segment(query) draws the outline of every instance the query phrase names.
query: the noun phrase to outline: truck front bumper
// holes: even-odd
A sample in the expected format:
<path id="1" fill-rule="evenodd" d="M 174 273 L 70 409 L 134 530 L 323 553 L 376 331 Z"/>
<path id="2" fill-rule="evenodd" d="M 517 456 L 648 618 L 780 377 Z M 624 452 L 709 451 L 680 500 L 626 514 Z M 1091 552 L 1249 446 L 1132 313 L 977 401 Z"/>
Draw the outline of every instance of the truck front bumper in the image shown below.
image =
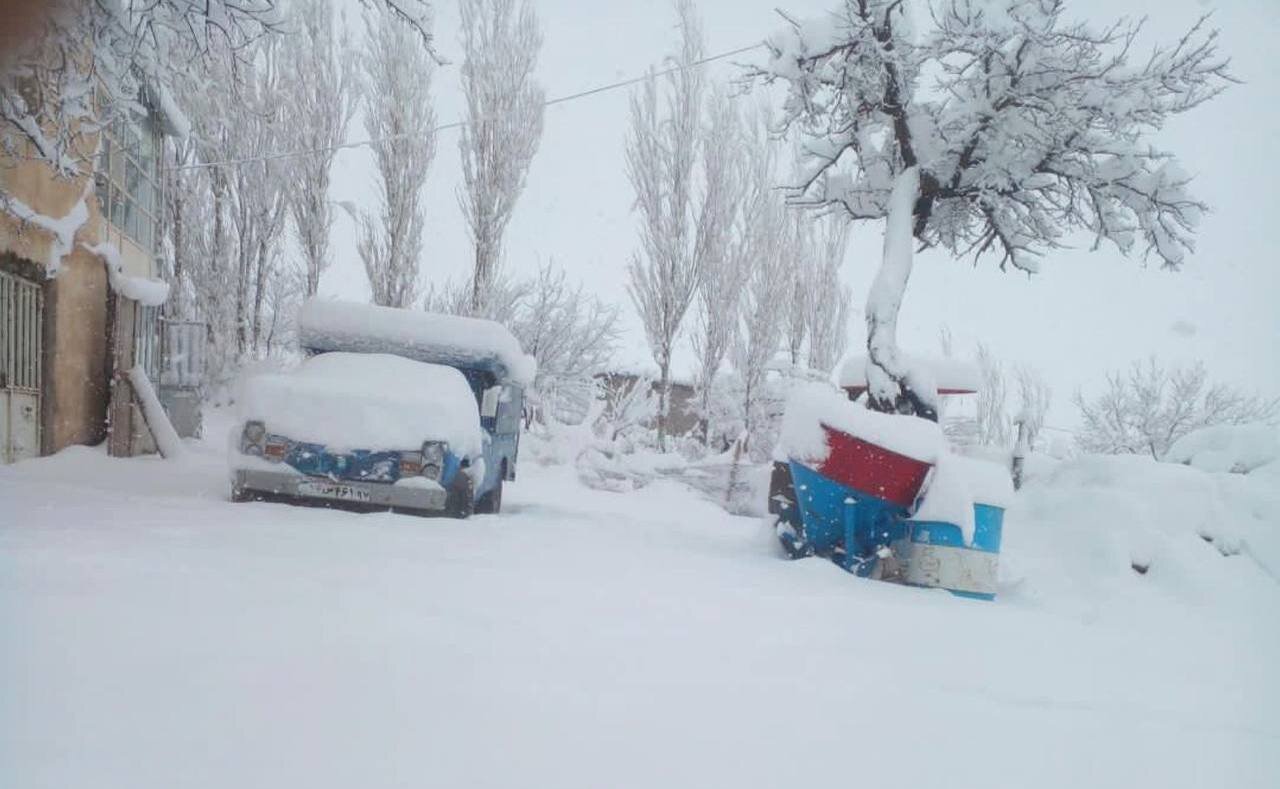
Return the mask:
<path id="1" fill-rule="evenodd" d="M 336 481 L 283 471 L 260 469 L 234 469 L 232 476 L 233 490 L 242 495 L 270 497 L 303 500 L 310 502 L 433 511 L 445 510 L 447 494 L 443 487 L 426 479 L 413 481 L 420 484 L 400 484 L 361 482 L 342 480 Z"/>

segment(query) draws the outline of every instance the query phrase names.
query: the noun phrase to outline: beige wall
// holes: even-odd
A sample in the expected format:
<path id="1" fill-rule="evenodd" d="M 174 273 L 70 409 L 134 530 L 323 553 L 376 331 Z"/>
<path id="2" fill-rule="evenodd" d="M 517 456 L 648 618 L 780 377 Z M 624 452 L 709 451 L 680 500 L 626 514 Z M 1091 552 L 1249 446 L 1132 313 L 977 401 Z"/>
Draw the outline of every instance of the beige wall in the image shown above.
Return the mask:
<path id="1" fill-rule="evenodd" d="M 100 241 L 101 221 L 89 176 L 73 180 L 54 177 L 50 169 L 37 161 L 0 158 L 0 187 L 37 213 L 56 219 L 68 215 L 87 193 L 88 219 L 75 235 L 72 250 L 61 258 L 57 275 L 49 279 L 47 270 L 55 245 L 55 234 L 33 223 L 23 222 L 0 209 L 0 256 L 6 253 L 28 261 L 37 279 L 43 272 L 45 304 L 43 334 L 42 453 L 52 453 L 72 444 L 97 442 L 104 438 L 108 386 L 107 341 L 109 330 L 106 268 L 102 260 L 84 247 Z"/>
<path id="2" fill-rule="evenodd" d="M 78 249 L 63 260 L 61 274 L 46 285 L 45 357 L 44 452 L 55 452 L 69 445 L 98 443 L 105 435 L 105 423 L 108 394 L 108 303 L 106 268 L 99 259 L 84 249 Z"/>

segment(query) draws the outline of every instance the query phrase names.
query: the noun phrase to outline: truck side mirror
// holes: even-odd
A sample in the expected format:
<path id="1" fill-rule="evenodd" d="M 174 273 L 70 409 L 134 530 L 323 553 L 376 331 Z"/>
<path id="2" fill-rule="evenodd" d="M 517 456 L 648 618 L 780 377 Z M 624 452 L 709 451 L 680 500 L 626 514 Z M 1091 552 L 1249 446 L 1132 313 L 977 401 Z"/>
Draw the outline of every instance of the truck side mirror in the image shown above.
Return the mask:
<path id="1" fill-rule="evenodd" d="M 480 416 L 483 418 L 496 418 L 502 386 L 493 386 L 484 390 L 481 403 Z"/>

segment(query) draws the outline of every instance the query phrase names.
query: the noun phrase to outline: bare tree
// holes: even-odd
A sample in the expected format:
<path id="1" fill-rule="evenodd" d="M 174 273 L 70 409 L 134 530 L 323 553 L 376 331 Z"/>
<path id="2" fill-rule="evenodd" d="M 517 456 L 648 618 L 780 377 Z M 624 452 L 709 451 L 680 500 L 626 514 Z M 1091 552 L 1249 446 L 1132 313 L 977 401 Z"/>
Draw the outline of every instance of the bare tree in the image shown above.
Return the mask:
<path id="1" fill-rule="evenodd" d="M 976 408 L 972 439 L 973 443 L 983 446 L 1006 447 L 1011 439 L 1011 421 L 1007 409 L 1008 391 L 1004 366 L 991 352 L 985 344 L 979 342 L 976 352 L 976 360 L 980 374 L 980 387 L 975 396 Z"/>
<path id="2" fill-rule="evenodd" d="M 174 76 L 207 66 L 209 60 L 231 56 L 246 64 L 253 59 L 244 50 L 267 33 L 280 31 L 278 0 L 154 0 L 142 4 L 108 0 L 55 0 L 46 4 L 45 12 L 30 20 L 32 29 L 0 53 L 0 152 L 17 159 L 34 159 L 49 165 L 59 177 L 71 178 L 91 173 L 97 146 L 84 139 L 119 115 L 138 110 L 140 100 L 170 107 L 169 92 Z M 361 0 L 365 4 L 376 5 L 400 19 L 427 48 L 431 46 L 429 4 L 424 0 Z"/>
<path id="3" fill-rule="evenodd" d="M 1127 372 L 1114 372 L 1108 375 L 1106 390 L 1094 399 L 1087 401 L 1079 391 L 1073 397 L 1083 424 L 1076 437 L 1077 444 L 1085 452 L 1110 454 L 1129 453 L 1148 453 L 1159 460 L 1177 439 L 1196 429 L 1223 424 L 1242 424 L 1273 421 L 1280 412 L 1280 399 L 1267 399 L 1246 393 L 1224 384 L 1209 385 L 1203 363 L 1179 368 L 1166 367 L 1153 357 L 1144 362 L 1135 362 Z"/>
<path id="4" fill-rule="evenodd" d="M 533 278 L 513 279 L 500 267 L 492 284 L 487 312 L 479 316 L 500 322 L 507 326 L 538 364 L 532 395 L 532 405 L 536 411 L 555 411 L 559 406 L 554 400 L 559 392 L 577 393 L 596 373 L 605 367 L 615 351 L 618 337 L 619 308 L 587 293 L 582 284 L 571 285 L 562 269 L 549 262 Z M 470 282 L 428 289 L 424 305 L 427 310 L 452 314 L 472 315 Z"/>
<path id="5" fill-rule="evenodd" d="M 812 268 L 813 279 L 807 284 L 812 294 L 809 307 L 809 340 L 808 367 L 813 370 L 830 373 L 846 351 L 848 340 L 848 325 L 852 307 L 852 294 L 849 287 L 841 283 L 840 273 L 848 243 L 848 223 L 835 218 L 824 218 L 814 223 L 817 227 L 817 238 L 814 246 L 818 264 Z"/>
<path id="6" fill-rule="evenodd" d="M 794 247 L 795 226 L 787 215 L 781 194 L 773 190 L 777 172 L 776 145 L 771 137 L 769 116 L 758 112 L 749 129 L 747 202 L 741 214 L 738 245 L 734 253 L 740 256 L 749 274 L 742 296 L 739 329 L 730 349 L 730 360 L 742 384 L 743 448 L 750 448 L 763 423 L 759 410 L 767 369 L 781 348 L 788 304 L 777 295 L 786 292 L 792 278 L 791 263 L 785 253 Z"/>
<path id="7" fill-rule="evenodd" d="M 630 111 L 631 127 L 626 146 L 627 171 L 636 194 L 636 206 L 641 215 L 641 251 L 629 262 L 629 293 L 644 325 L 646 338 L 659 371 L 658 436 L 660 449 L 666 446 L 666 417 L 669 407 L 671 358 L 681 325 L 696 292 L 701 261 L 695 250 L 694 171 L 697 156 L 704 75 L 697 63 L 703 56 L 702 30 L 690 0 L 675 0 L 681 34 L 681 49 L 672 61 L 677 68 L 665 77 L 665 106 L 659 107 L 658 78 L 651 73 L 638 94 L 632 97 Z"/>
<path id="8" fill-rule="evenodd" d="M 1052 388 L 1039 372 L 1027 366 L 1017 366 L 1014 377 L 1017 386 L 1018 400 L 1018 410 L 1013 418 L 1018 430 L 1021 441 L 1025 441 L 1025 450 L 1030 451 L 1035 449 L 1036 443 L 1043 428 L 1048 411 L 1052 403 Z"/>
<path id="9" fill-rule="evenodd" d="M 1124 20 L 1100 29 L 1063 20 L 1064 0 L 1013 0 L 999 9 L 969 0 L 940 0 L 909 24 L 903 0 L 843 0 L 840 9 L 819 20 L 796 22 L 769 43 L 773 56 L 762 77 L 787 83 L 785 124 L 805 135 L 811 167 L 795 193 L 798 203 L 839 207 L 851 221 L 886 220 L 885 256 L 867 301 L 870 401 L 876 409 L 936 417 L 935 394 L 908 380 L 908 366 L 896 349 L 896 318 L 910 274 L 913 245 L 935 246 L 957 255 L 995 252 L 1001 265 L 1036 272 L 1040 253 L 1063 246 L 1065 234 L 1083 228 L 1127 254 L 1141 241 L 1169 268 L 1177 268 L 1193 245 L 1192 232 L 1205 207 L 1187 192 L 1189 180 L 1169 152 L 1154 147 L 1148 137 L 1168 120 L 1216 96 L 1230 81 L 1226 60 L 1217 54 L 1216 32 L 1205 32 L 1203 18 L 1175 43 L 1131 64 L 1130 53 L 1142 23 Z"/>
<path id="10" fill-rule="evenodd" d="M 723 90 L 716 90 L 708 100 L 708 124 L 702 143 L 703 195 L 697 233 L 697 255 L 700 259 L 695 328 L 692 334 L 692 344 L 699 363 L 696 385 L 703 443 L 707 444 L 711 431 L 711 400 L 716 377 L 739 326 L 739 305 L 748 270 L 742 256 L 734 254 L 732 239 L 737 226 L 742 194 L 742 163 L 744 156 L 741 122 L 733 97 Z"/>
<path id="11" fill-rule="evenodd" d="M 384 141 L 374 146 L 380 208 L 376 221 L 370 213 L 362 214 L 358 250 L 371 286 L 374 303 L 386 306 L 407 307 L 417 301 L 424 220 L 420 194 L 436 150 L 430 91 L 433 64 L 431 54 L 414 31 L 394 15 L 384 12 L 370 15 L 361 60 L 365 128 L 370 138 Z"/>
<path id="12" fill-rule="evenodd" d="M 474 249 L 471 306 L 473 313 L 482 313 L 502 254 L 502 239 L 541 137 L 545 95 L 532 76 L 543 38 L 530 0 L 496 0 L 460 0 L 464 59 L 461 70 L 462 86 L 467 105 L 467 123 L 463 126 L 459 142 L 465 188 L 459 192 L 459 201 L 471 232 Z"/>
<path id="13" fill-rule="evenodd" d="M 333 218 L 332 203 L 329 198 L 330 173 L 337 146 L 345 141 L 348 125 L 356 107 L 356 98 L 350 46 L 347 34 L 336 24 L 333 0 L 294 0 L 292 18 L 299 31 L 283 40 L 283 60 L 288 71 L 285 86 L 289 142 L 293 150 L 307 150 L 313 153 L 293 160 L 291 171 L 291 214 L 306 268 L 302 283 L 305 296 L 313 296 L 317 290 L 321 274 L 328 265 L 328 243 Z"/>

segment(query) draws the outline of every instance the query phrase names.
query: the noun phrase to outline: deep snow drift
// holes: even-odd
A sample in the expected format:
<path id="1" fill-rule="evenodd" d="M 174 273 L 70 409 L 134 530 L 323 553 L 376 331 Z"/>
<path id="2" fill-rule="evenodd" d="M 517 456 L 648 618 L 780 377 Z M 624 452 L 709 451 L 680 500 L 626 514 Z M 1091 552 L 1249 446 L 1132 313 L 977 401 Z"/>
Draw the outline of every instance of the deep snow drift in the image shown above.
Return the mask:
<path id="1" fill-rule="evenodd" d="M 1280 587 L 1277 583 L 1280 474 L 1226 475 L 1136 458 L 1082 459 L 1037 472 L 1008 512 L 999 599 L 992 604 L 854 578 L 823 560 L 784 561 L 765 522 L 731 516 L 674 481 L 620 494 L 586 489 L 570 467 L 523 463 L 501 514 L 463 522 L 227 502 L 223 423 L 179 461 L 113 460 L 84 447 L 0 470 L 0 675 L 7 680 L 0 712 L 0 785 L 7 787 L 218 787 L 552 786 L 1273 787 L 1280 784 Z"/>

